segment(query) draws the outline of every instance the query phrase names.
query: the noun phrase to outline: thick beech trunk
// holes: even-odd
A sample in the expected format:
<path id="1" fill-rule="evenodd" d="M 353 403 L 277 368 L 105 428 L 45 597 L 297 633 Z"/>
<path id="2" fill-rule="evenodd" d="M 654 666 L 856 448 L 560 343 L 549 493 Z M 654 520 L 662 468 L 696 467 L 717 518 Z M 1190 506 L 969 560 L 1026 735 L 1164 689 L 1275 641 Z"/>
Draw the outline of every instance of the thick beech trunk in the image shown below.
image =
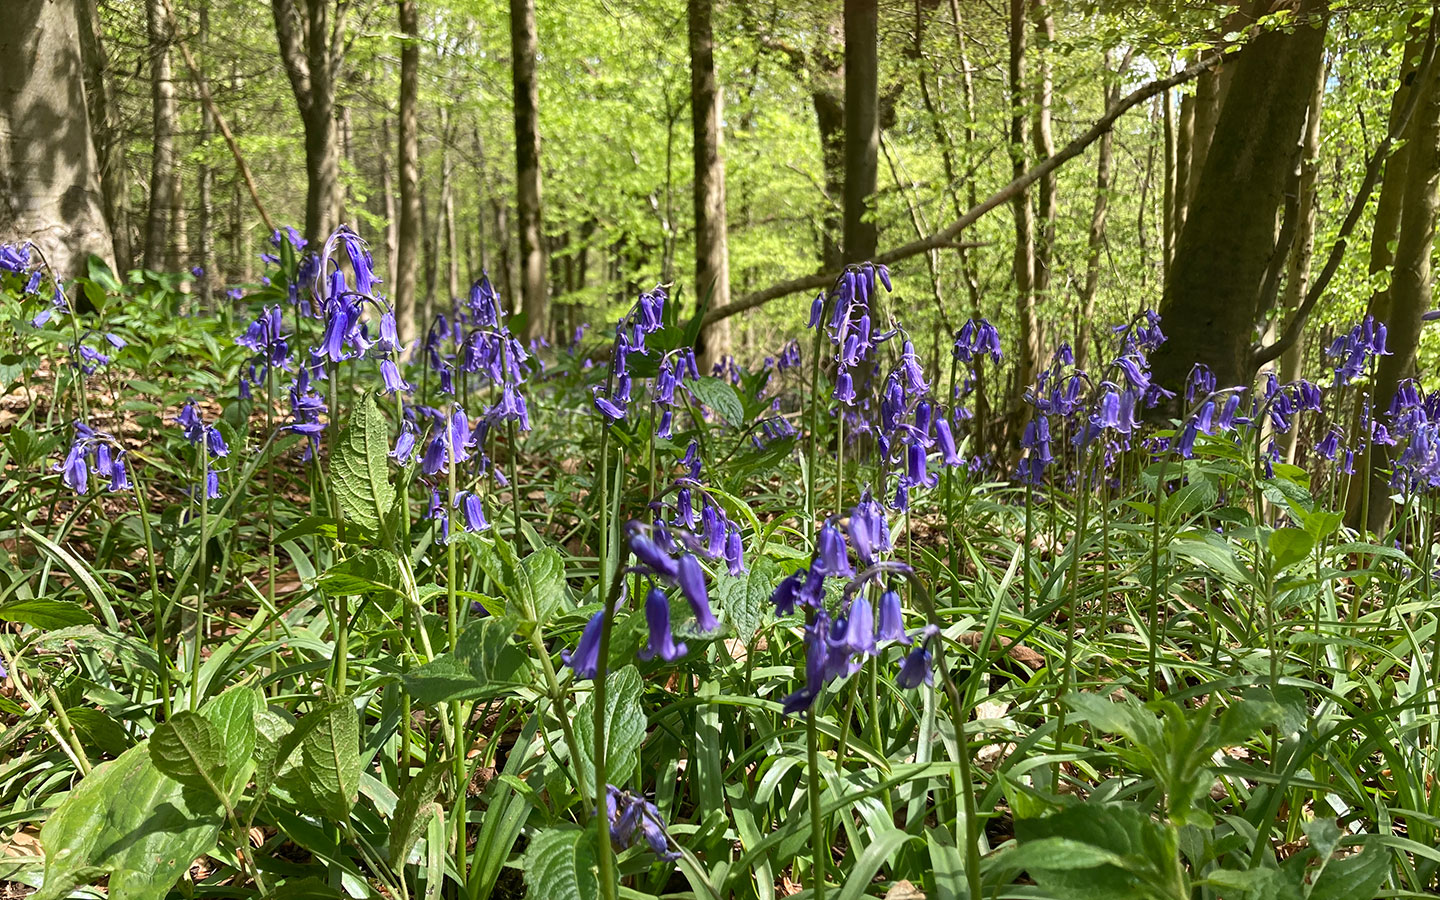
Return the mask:
<path id="1" fill-rule="evenodd" d="M 1009 401 L 1011 412 L 1011 437 L 1017 440 L 1028 408 L 1020 401 L 1024 391 L 1037 376 L 1040 354 L 1039 324 L 1035 302 L 1035 249 L 1033 212 L 1028 191 L 1018 191 L 1011 200 L 1015 240 L 1012 267 L 1019 331 L 1015 370 Z M 1026 70 L 1025 59 L 1027 40 L 1026 0 L 1010 0 L 1008 69 L 1010 116 L 1010 151 L 1013 176 L 1017 178 L 1027 170 Z"/>
<path id="2" fill-rule="evenodd" d="M 695 296 L 713 306 L 728 304 L 730 298 L 725 189 L 725 168 L 722 154 L 721 111 L 723 96 L 716 83 L 712 23 L 712 0 L 688 0 L 688 30 L 690 55 L 694 185 L 693 194 L 695 229 Z M 722 320 L 700 330 L 697 346 L 700 370 L 707 374 L 716 363 L 731 352 L 731 336 L 729 320 Z"/>
<path id="3" fill-rule="evenodd" d="M 1099 285 L 1111 186 L 1111 173 L 1113 162 L 1113 135 L 1108 132 L 1100 138 L 1097 148 L 1096 186 L 1088 235 L 1088 248 L 1085 280 L 1081 295 L 1074 352 L 1077 367 L 1084 370 L 1092 338 L 1094 307 Z M 1111 77 L 1108 54 L 1102 63 L 1102 79 L 1104 102 L 1107 109 L 1118 97 L 1118 77 Z M 1171 197 L 1167 171 L 1166 196 L 1167 205 Z M 1167 105 L 1171 95 L 1166 92 Z"/>
<path id="4" fill-rule="evenodd" d="M 114 249 L 105 216 L 83 78 L 79 24 L 75 0 L 13 0 L 6 5 L 6 27 L 0 31 L 0 242 L 34 241 L 59 277 L 82 274 L 90 252 L 110 260 Z"/>
<path id="5" fill-rule="evenodd" d="M 872 259 L 876 252 L 877 230 L 870 204 L 876 188 L 879 145 L 878 69 L 878 7 L 874 0 L 845 0 L 844 11 L 845 58 L 845 175 L 844 198 L 844 254 L 846 263 L 856 263 Z"/>
<path id="6" fill-rule="evenodd" d="M 344 60 L 344 19 L 349 5 L 340 1 L 331 9 L 330 0 L 271 0 L 280 53 L 303 124 L 307 183 L 305 234 L 312 250 L 317 252 L 337 223 L 340 205 L 339 139 L 335 113 L 336 86 Z"/>
<path id="7" fill-rule="evenodd" d="M 1154 355 L 1154 377 L 1165 387 L 1178 391 L 1195 362 L 1209 366 L 1221 386 L 1248 384 L 1253 376 L 1251 354 L 1261 289 L 1274 250 L 1276 214 L 1289 178 L 1295 149 L 1323 55 L 1325 31 L 1324 0 L 1304 0 L 1294 30 L 1263 32 L 1237 54 L 1229 100 L 1222 108 L 1176 251 L 1160 312 L 1169 339 Z"/>
<path id="8" fill-rule="evenodd" d="M 547 335 L 548 325 L 548 301 L 542 227 L 542 204 L 538 115 L 538 83 L 536 77 L 537 44 L 534 0 L 510 0 L 510 28 L 513 82 L 513 111 L 516 147 L 517 201 L 516 209 L 519 229 L 521 306 L 525 320 L 524 337 L 527 341 Z"/>

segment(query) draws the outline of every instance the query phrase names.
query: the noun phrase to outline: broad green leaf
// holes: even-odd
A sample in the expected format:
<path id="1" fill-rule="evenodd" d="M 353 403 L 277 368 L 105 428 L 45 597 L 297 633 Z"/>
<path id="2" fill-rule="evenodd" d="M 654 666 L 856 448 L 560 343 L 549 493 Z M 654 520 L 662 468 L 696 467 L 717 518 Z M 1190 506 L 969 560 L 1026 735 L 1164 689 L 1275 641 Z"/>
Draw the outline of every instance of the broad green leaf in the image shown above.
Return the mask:
<path id="1" fill-rule="evenodd" d="M 105 712 L 91 707 L 72 707 L 66 710 L 67 717 L 83 742 L 107 755 L 118 756 L 131 746 L 133 742 L 131 738 L 117 721 Z"/>
<path id="2" fill-rule="evenodd" d="M 609 772 L 617 776 L 633 769 L 636 755 L 644 741 L 647 722 L 641 705 L 642 681 L 637 669 L 631 664 L 608 674 L 606 695 L 607 765 Z M 593 693 L 577 707 L 574 726 L 577 741 L 582 748 L 591 748 L 595 746 Z M 595 780 L 593 761 L 588 754 L 579 761 L 580 777 L 591 783 Z"/>
<path id="3" fill-rule="evenodd" d="M 524 870 L 526 874 L 527 896 L 533 900 L 594 900 L 599 896 L 598 865 L 595 857 L 593 831 L 563 826 L 546 830 L 533 838 L 527 848 L 524 859 Z"/>
<path id="4" fill-rule="evenodd" d="M 331 466 L 331 488 L 335 493 L 346 516 L 376 534 L 382 532 L 382 523 L 393 507 L 396 492 L 390 481 L 387 455 L 389 451 L 388 425 L 377 407 L 373 394 L 366 394 L 356 406 L 339 443 L 339 447 Z"/>
<path id="5" fill-rule="evenodd" d="M 255 768 L 255 797 L 257 803 L 262 802 L 276 778 L 280 767 L 286 760 L 281 758 L 282 746 L 289 752 L 293 752 L 295 746 L 285 739 L 295 731 L 295 722 L 290 718 L 263 706 L 255 716 L 256 738 L 254 753 Z"/>
<path id="6" fill-rule="evenodd" d="M 721 379 L 706 375 L 689 385 L 691 392 L 707 407 L 733 426 L 741 426 L 745 422 L 743 405 L 732 386 Z"/>
<path id="7" fill-rule="evenodd" d="M 747 644 L 754 636 L 762 619 L 764 610 L 779 578 L 778 566 L 771 559 L 761 558 L 754 562 L 748 575 L 743 577 L 718 576 L 717 581 L 717 599 L 728 620 L 734 628 L 738 639 Z"/>
<path id="8" fill-rule="evenodd" d="M 189 787 L 163 774 L 153 763 L 147 743 L 130 748 L 115 761 L 98 766 L 65 796 L 58 809 L 47 819 L 40 833 L 46 856 L 44 883 L 33 900 L 58 900 L 76 887 L 109 875 L 108 896 L 111 900 L 161 900 L 196 858 L 213 849 L 224 816 L 221 804 L 208 790 Z"/>
<path id="9" fill-rule="evenodd" d="M 497 541 L 483 548 L 480 557 L 482 567 L 497 585 L 506 602 L 506 612 L 521 619 L 545 624 L 564 603 L 567 593 L 563 560 L 555 548 L 545 547 L 520 560 L 512 544 L 505 541 Z"/>
<path id="10" fill-rule="evenodd" d="M 518 626 L 513 619 L 488 617 L 471 624 L 460 636 L 454 652 L 440 655 L 430 662 L 404 673 L 403 678 L 407 690 L 416 702 L 429 706 L 453 700 L 482 698 L 523 686 L 529 682 L 525 673 L 528 657 L 511 642 Z"/>
<path id="11" fill-rule="evenodd" d="M 1151 886 L 1174 883 L 1179 857 L 1178 835 L 1173 826 L 1155 821 L 1136 804 L 1089 802 L 1076 804 L 1055 814 L 1037 818 L 1017 818 L 1015 829 L 1022 860 L 1031 876 L 1048 895 L 1074 900 L 1118 900 L 1126 898 L 1149 900 L 1158 896 Z M 1025 846 L 1044 841 L 1044 846 L 1064 852 L 1030 858 Z"/>
<path id="12" fill-rule="evenodd" d="M 224 796 L 224 784 L 227 773 L 227 756 L 223 736 L 218 728 L 202 715 L 182 710 L 156 728 L 149 742 L 150 757 L 156 768 L 166 775 L 186 786 L 211 791 L 218 799 Z"/>
<path id="13" fill-rule="evenodd" d="M 1052 871 L 1061 871 L 1077 869 L 1089 869 L 1107 865 L 1121 867 L 1126 865 L 1126 859 L 1116 852 L 1085 842 L 1065 837 L 1055 836 L 1026 842 L 1007 855 L 1005 861 L 1008 865 L 1026 870 L 1041 869 Z"/>
<path id="14" fill-rule="evenodd" d="M 426 828 L 430 820 L 441 808 L 436 799 L 451 767 L 450 761 L 442 759 L 431 762 L 410 780 L 400 797 L 391 824 L 389 840 L 389 863 L 398 869 L 404 863 L 413 847 Z"/>
<path id="15" fill-rule="evenodd" d="M 43 630 L 50 630 L 91 624 L 96 620 L 84 607 L 77 603 L 41 597 L 35 597 L 13 601 L 0 607 L 0 620 L 30 625 Z"/>
<path id="16" fill-rule="evenodd" d="M 1359 853 L 1342 858 L 1330 860 L 1315 882 L 1309 895 L 1310 900 L 1350 900 L 1373 897 L 1392 869 L 1390 852 L 1377 842 L 1366 840 Z"/>
<path id="17" fill-rule="evenodd" d="M 1269 536 L 1268 547 L 1278 566 L 1283 568 L 1303 560 L 1309 555 L 1315 544 L 1315 537 L 1307 531 L 1292 527 L 1278 528 Z"/>
<path id="18" fill-rule="evenodd" d="M 247 780 L 250 773 L 248 765 L 254 756 L 257 740 L 257 716 L 263 706 L 263 698 L 257 689 L 243 684 L 231 688 L 202 707 L 201 713 L 220 733 L 225 754 L 225 764 L 229 777 L 226 788 L 232 797 Z"/>
<path id="19" fill-rule="evenodd" d="M 332 596 L 399 592 L 400 570 L 395 555 L 388 550 L 378 549 L 365 549 L 329 568 L 318 580 L 319 587 Z"/>
<path id="20" fill-rule="evenodd" d="M 323 811 L 337 822 L 345 820 L 357 798 L 363 762 L 359 752 L 359 722 L 355 704 L 348 699 L 341 699 L 317 710 L 305 718 L 314 720 L 301 741 L 302 775 L 314 799 Z"/>

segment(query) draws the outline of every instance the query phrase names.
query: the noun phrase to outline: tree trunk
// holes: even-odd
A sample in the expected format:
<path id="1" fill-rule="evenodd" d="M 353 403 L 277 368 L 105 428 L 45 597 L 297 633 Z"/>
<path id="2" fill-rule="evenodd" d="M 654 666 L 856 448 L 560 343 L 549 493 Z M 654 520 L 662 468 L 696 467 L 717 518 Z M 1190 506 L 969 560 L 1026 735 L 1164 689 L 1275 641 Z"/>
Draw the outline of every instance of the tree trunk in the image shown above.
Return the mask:
<path id="1" fill-rule="evenodd" d="M 397 161 L 399 172 L 399 222 L 397 231 L 394 303 L 399 338 L 406 345 L 416 337 L 416 284 L 421 221 L 419 186 L 418 121 L 417 117 L 418 95 L 419 47 L 417 0 L 399 0 L 399 25 L 402 36 L 399 112 L 399 143 Z"/>
<path id="2" fill-rule="evenodd" d="M 474 210 L 476 222 L 475 232 L 478 262 L 482 273 L 488 274 L 491 260 L 486 221 L 488 217 L 487 202 L 489 191 L 486 164 L 485 147 L 479 126 L 475 124 L 472 128 L 472 140 L 476 158 L 475 171 L 477 179 L 477 198 Z M 506 303 L 513 298 L 506 297 Z"/>
<path id="3" fill-rule="evenodd" d="M 1321 136 L 1321 117 L 1326 75 L 1324 67 L 1320 67 L 1309 104 L 1299 167 L 1298 194 L 1295 234 L 1287 263 L 1285 286 L 1281 304 L 1287 318 L 1295 314 L 1309 288 L 1317 214 L 1317 194 L 1318 158 Z M 1302 332 L 1300 339 L 1281 357 L 1280 378 L 1282 382 L 1291 382 L 1300 376 L 1306 341 Z M 1287 459 L 1293 461 L 1298 429 L 1292 429 L 1288 436 Z"/>
<path id="4" fill-rule="evenodd" d="M 105 216 L 83 78 L 76 77 L 82 68 L 78 11 L 74 0 L 20 0 L 6 4 L 6 27 L 0 34 L 0 242 L 34 241 L 56 274 L 62 278 L 83 273 L 88 253 L 109 259 L 114 249 Z"/>
<path id="5" fill-rule="evenodd" d="M 1394 264 L 1397 237 L 1408 184 L 1408 169 L 1413 153 L 1413 144 L 1407 139 L 1386 160 L 1377 203 L 1369 250 L 1368 272 L 1372 277 L 1389 269 Z M 1422 20 L 1418 16 L 1411 20 L 1409 36 L 1405 45 L 1398 86 L 1392 97 L 1387 126 L 1388 133 L 1394 133 L 1412 92 L 1417 75 L 1416 66 L 1423 50 L 1426 35 L 1418 28 Z M 1383 289 L 1373 293 L 1367 304 L 1367 313 L 1385 322 L 1389 314 L 1389 289 Z M 1424 111 L 1416 109 L 1415 119 Z M 1414 131 L 1413 120 L 1407 131 Z"/>
<path id="6" fill-rule="evenodd" d="M 169 48 L 171 28 L 161 0 L 147 0 L 146 7 L 151 79 L 152 123 L 152 157 L 144 257 L 144 268 L 158 270 L 166 264 L 167 239 L 173 231 L 172 215 L 175 201 L 173 194 L 177 164 L 175 141 L 177 111 Z"/>
<path id="7" fill-rule="evenodd" d="M 517 214 L 519 230 L 522 308 L 524 319 L 523 339 L 530 341 L 546 335 L 548 328 L 548 303 L 542 227 L 542 202 L 538 116 L 538 82 L 536 76 L 537 41 L 534 0 L 510 0 L 510 22 L 517 185 Z"/>
<path id="8" fill-rule="evenodd" d="M 450 298 L 458 298 L 460 294 L 460 265 L 454 195 L 454 175 L 448 152 L 444 154 L 444 164 L 442 172 L 442 197 L 447 265 L 447 287 Z M 448 138 L 452 130 L 447 128 L 446 133 Z"/>
<path id="9" fill-rule="evenodd" d="M 305 236 L 312 250 L 317 252 L 336 225 L 340 207 L 339 142 L 335 111 L 335 93 L 344 55 L 344 19 L 348 4 L 339 1 L 332 12 L 329 0 L 272 0 L 272 9 L 281 56 L 303 124 L 307 183 Z"/>
<path id="10" fill-rule="evenodd" d="M 844 197 L 844 254 L 846 263 L 857 263 L 869 260 L 876 254 L 877 230 L 870 203 L 876 189 L 879 142 L 878 71 L 878 8 L 876 0 L 844 0 L 845 67 L 845 174 Z"/>
<path id="11" fill-rule="evenodd" d="M 1049 48 L 1055 37 L 1054 19 L 1045 0 L 1035 0 L 1033 9 L 1036 20 L 1036 34 L 1042 44 L 1037 55 L 1035 117 L 1033 137 L 1037 163 L 1049 158 L 1054 152 L 1051 108 L 1053 87 Z M 1056 206 L 1056 173 L 1052 171 L 1040 179 L 1037 185 L 1037 220 L 1034 270 L 1034 289 L 1037 305 L 1048 299 L 1052 277 L 1052 265 L 1057 213 Z M 1102 140 L 1110 138 L 1108 133 Z"/>
<path id="12" fill-rule="evenodd" d="M 1113 134 L 1107 131 L 1099 140 L 1097 152 L 1096 187 L 1088 236 L 1088 249 L 1085 282 L 1081 293 L 1076 343 L 1073 349 L 1077 368 L 1085 369 L 1093 330 L 1094 306 L 1099 284 L 1111 185 L 1111 171 L 1113 163 Z M 1107 51 L 1102 61 L 1102 83 L 1104 104 L 1107 109 L 1118 97 L 1118 77 L 1112 79 Z M 1166 92 L 1166 102 L 1168 111 L 1170 92 Z M 1166 189 L 1168 202 L 1170 187 L 1167 180 Z"/>
<path id="13" fill-rule="evenodd" d="M 1166 267 L 1166 282 L 1173 263 L 1175 251 L 1188 214 L 1189 204 L 1188 186 L 1192 162 L 1195 107 L 1194 96 L 1182 93 L 1176 130 L 1175 166 L 1170 225 L 1168 236 L 1170 246 Z"/>
<path id="14" fill-rule="evenodd" d="M 1173 258 L 1174 240 L 1174 218 L 1176 211 L 1177 143 L 1174 91 L 1165 91 L 1162 102 L 1164 153 L 1164 162 L 1162 188 L 1162 224 L 1160 237 L 1162 248 L 1162 271 L 1168 271 Z"/>
<path id="15" fill-rule="evenodd" d="M 1391 407 L 1400 381 L 1416 376 L 1416 360 L 1423 315 L 1433 306 L 1431 264 L 1440 194 L 1440 73 L 1433 73 L 1428 81 L 1411 89 L 1424 91 L 1406 132 L 1408 157 L 1389 292 L 1383 307 L 1389 354 L 1379 358 L 1371 407 L 1377 418 Z M 1391 513 L 1387 447 L 1375 446 L 1356 468 L 1356 477 L 1363 480 L 1369 472 L 1370 483 L 1365 526 L 1377 534 L 1385 529 Z M 1359 519 L 1352 505 L 1352 522 Z M 1387 169 L 1386 186 L 1391 180 Z"/>
<path id="16" fill-rule="evenodd" d="M 720 126 L 723 96 L 716 82 L 712 25 L 712 0 L 688 0 L 688 35 L 690 55 L 694 185 L 693 194 L 695 229 L 695 297 L 713 307 L 728 304 L 730 297 L 727 239 L 724 160 L 721 154 L 722 134 Z M 703 328 L 699 333 L 697 344 L 700 372 L 709 373 L 714 365 L 731 352 L 731 334 L 728 319 Z"/>
<path id="17" fill-rule="evenodd" d="M 128 194 L 126 188 L 126 162 L 125 141 L 120 129 L 120 115 L 110 81 L 109 64 L 95 0 L 80 0 L 78 6 L 81 47 L 85 66 L 85 84 L 91 126 L 100 174 L 100 183 L 107 223 L 112 234 L 116 269 L 122 273 L 134 265 L 131 243 Z"/>
<path id="18" fill-rule="evenodd" d="M 197 186 L 199 257 L 198 264 L 202 272 L 198 279 L 199 294 L 203 310 L 209 311 L 213 309 L 212 270 L 215 266 L 214 217 L 213 199 L 214 187 L 214 171 L 205 161 L 209 151 L 209 143 L 213 136 L 213 123 L 208 106 L 202 104 L 200 141 L 202 149 L 202 159 L 198 168 L 198 181 Z M 199 12 L 199 39 L 201 47 L 208 53 L 209 39 L 209 6 L 201 5 Z"/>
<path id="19" fill-rule="evenodd" d="M 1010 395 L 1011 425 L 1010 438 L 1017 438 L 1028 411 L 1020 398 L 1037 375 L 1040 355 L 1040 337 L 1034 293 L 1035 277 L 1035 254 L 1033 216 L 1028 191 L 1019 191 L 1011 202 L 1014 222 L 1015 244 L 1013 255 L 1013 277 L 1019 323 L 1019 335 L 1016 367 Z M 1027 22 L 1025 14 L 1025 0 L 1010 0 L 1009 33 L 1009 56 L 1010 150 L 1013 177 L 1018 177 L 1026 171 L 1027 123 L 1025 85 L 1025 64 Z"/>
<path id="20" fill-rule="evenodd" d="M 388 113 L 382 113 L 380 120 L 381 129 L 380 142 L 377 153 L 381 185 L 380 210 L 385 222 L 384 239 L 385 278 L 390 281 L 393 301 L 393 282 L 396 277 L 397 267 L 396 252 L 397 254 L 398 209 L 396 203 L 394 177 L 391 166 L 389 153 L 391 146 L 390 118 Z"/>
<path id="21" fill-rule="evenodd" d="M 1236 55 L 1230 101 L 1222 108 L 1180 239 L 1160 310 L 1168 340 L 1154 355 L 1154 376 L 1161 385 L 1178 393 L 1194 362 L 1208 365 L 1222 387 L 1248 384 L 1253 376 L 1251 349 L 1259 311 L 1260 289 L 1274 252 L 1276 214 L 1293 166 L 1294 152 L 1323 56 L 1325 32 L 1325 0 L 1303 0 L 1295 29 L 1262 33 Z"/>

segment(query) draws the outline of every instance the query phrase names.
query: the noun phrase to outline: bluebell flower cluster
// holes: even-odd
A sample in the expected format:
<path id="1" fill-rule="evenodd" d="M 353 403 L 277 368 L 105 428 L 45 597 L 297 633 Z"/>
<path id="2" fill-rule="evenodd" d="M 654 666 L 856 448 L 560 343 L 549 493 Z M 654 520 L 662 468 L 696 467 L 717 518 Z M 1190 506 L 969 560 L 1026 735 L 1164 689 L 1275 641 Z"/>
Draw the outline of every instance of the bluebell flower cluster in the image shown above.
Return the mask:
<path id="1" fill-rule="evenodd" d="M 668 299 L 667 291 L 660 285 L 653 290 L 643 293 L 629 311 L 617 322 L 607 385 L 596 385 L 592 389 L 595 408 L 612 424 L 625 418 L 632 395 L 631 357 L 637 355 L 644 356 L 647 352 L 645 341 L 647 336 L 662 328 L 665 305 Z M 693 359 L 685 371 L 693 372 Z"/>
<path id="2" fill-rule="evenodd" d="M 200 452 L 204 453 L 210 462 L 205 466 L 205 496 L 210 499 L 217 499 L 221 496 L 219 490 L 218 473 L 212 461 L 229 456 L 229 449 L 219 429 L 204 422 L 193 400 L 189 400 L 174 419 L 182 428 L 185 439 Z"/>
<path id="3" fill-rule="evenodd" d="M 680 858 L 681 854 L 673 846 L 657 807 L 642 796 L 628 791 L 623 791 L 612 785 L 607 785 L 607 819 L 610 825 L 611 840 L 618 850 L 643 842 L 658 859 L 669 862 Z"/>
<path id="4" fill-rule="evenodd" d="M 830 310 L 829 318 L 824 324 L 829 340 L 836 349 L 835 358 L 837 366 L 833 397 L 847 407 L 857 406 L 857 394 L 852 371 L 873 357 L 876 346 L 894 336 L 895 330 L 880 331 L 875 327 L 870 314 L 870 301 L 877 289 L 877 280 L 888 292 L 891 288 L 888 268 L 868 263 L 850 266 L 838 277 L 829 292 L 817 296 L 812 304 L 808 328 L 820 328 L 826 307 Z"/>
<path id="5" fill-rule="evenodd" d="M 825 522 L 817 537 L 816 550 L 809 564 L 784 578 L 770 598 L 779 616 L 789 616 L 799 608 L 805 610 L 809 618 L 804 630 L 806 653 L 805 684 L 782 700 L 783 709 L 790 715 L 811 708 L 826 684 L 859 671 L 865 659 L 877 656 L 886 644 L 909 645 L 913 641 L 905 629 L 901 596 L 888 579 L 910 572 L 906 565 L 883 558 L 893 548 L 883 505 L 867 491 L 850 513 L 843 530 L 835 520 Z M 911 650 L 901 668 L 902 677 L 919 666 L 922 655 L 927 669 L 929 656 L 924 647 L 928 632 L 919 644 Z M 837 610 L 828 608 L 826 584 L 828 578 L 845 579 Z M 879 590 L 878 613 L 869 595 L 871 588 Z M 850 561 L 851 544 L 859 569 Z"/>
<path id="6" fill-rule="evenodd" d="M 235 343 L 252 351 L 255 355 L 248 361 L 239 381 L 239 397 L 251 398 L 253 386 L 264 383 L 270 370 L 290 371 L 290 348 L 283 329 L 283 317 L 279 306 L 269 306 L 246 328 L 245 332 L 235 338 Z"/>
<path id="7" fill-rule="evenodd" d="M 1368 364 L 1379 356 L 1390 354 L 1386 345 L 1387 335 L 1386 326 L 1368 315 L 1347 334 L 1337 336 L 1325 352 L 1326 358 L 1333 361 L 1336 387 L 1344 387 L 1364 375 Z"/>
<path id="8" fill-rule="evenodd" d="M 73 423 L 74 435 L 63 462 L 55 466 L 55 471 L 61 472 L 63 483 L 78 494 L 85 495 L 88 491 L 91 471 L 99 478 L 108 479 L 108 490 L 113 493 L 129 490 L 131 486 L 125 461 L 126 450 L 114 435 L 94 429 L 78 419 Z"/>

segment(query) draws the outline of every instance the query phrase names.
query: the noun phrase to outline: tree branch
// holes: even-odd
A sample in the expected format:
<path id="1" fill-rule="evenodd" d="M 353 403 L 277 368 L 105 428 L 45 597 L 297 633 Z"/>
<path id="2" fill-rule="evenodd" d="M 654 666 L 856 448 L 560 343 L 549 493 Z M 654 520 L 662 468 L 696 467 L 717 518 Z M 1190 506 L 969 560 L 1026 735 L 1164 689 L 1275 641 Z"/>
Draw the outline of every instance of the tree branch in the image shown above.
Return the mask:
<path id="1" fill-rule="evenodd" d="M 311 81 L 307 58 L 296 29 L 297 12 L 293 0 L 272 0 L 272 11 L 281 52 L 280 56 L 302 114 L 307 114 L 311 98 Z"/>
<path id="2" fill-rule="evenodd" d="M 1125 112 L 1164 91 L 1172 89 L 1216 65 L 1223 56 L 1219 50 L 1201 57 L 1179 72 L 1166 78 L 1152 81 L 1135 90 L 1118 102 L 1086 132 L 1050 157 L 1024 173 L 973 207 L 944 229 L 928 236 L 902 245 L 877 256 L 872 262 L 888 265 L 928 251 L 953 244 L 956 237 L 990 211 L 1006 203 L 1029 186 L 1079 154 L 1110 129 Z M 702 320 L 702 327 L 790 294 L 829 286 L 838 274 L 836 269 L 789 280 L 749 294 L 729 304 L 707 311 Z"/>
<path id="3" fill-rule="evenodd" d="M 1308 317 L 1337 271 L 1348 244 L 1348 240 L 1362 215 L 1393 144 L 1406 130 L 1422 93 L 1421 86 L 1434 76 L 1433 69 L 1436 53 L 1436 17 L 1440 12 L 1440 3 L 1434 3 L 1422 62 L 1403 111 L 1390 132 L 1381 142 L 1368 162 L 1363 180 L 1329 254 L 1324 268 L 1309 289 L 1303 301 L 1289 321 L 1282 336 L 1269 346 L 1256 346 L 1252 358 L 1252 369 L 1257 369 L 1281 356 L 1296 343 Z"/>

